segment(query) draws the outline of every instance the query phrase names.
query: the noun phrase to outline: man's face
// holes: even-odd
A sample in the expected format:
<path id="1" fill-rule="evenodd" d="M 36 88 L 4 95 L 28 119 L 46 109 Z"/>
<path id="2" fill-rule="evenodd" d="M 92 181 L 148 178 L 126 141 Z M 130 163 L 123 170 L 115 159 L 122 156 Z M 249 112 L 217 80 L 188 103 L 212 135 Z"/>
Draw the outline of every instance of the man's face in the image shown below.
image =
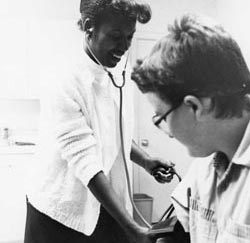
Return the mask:
<path id="1" fill-rule="evenodd" d="M 214 152 L 213 142 L 211 139 L 211 127 L 207 121 L 206 117 L 204 121 L 199 115 L 199 111 L 202 107 L 195 107 L 195 100 L 193 104 L 192 101 L 184 100 L 180 105 L 173 109 L 173 106 L 169 103 L 162 100 L 159 96 L 153 93 L 146 94 L 148 99 L 153 106 L 155 110 L 155 114 L 159 117 L 164 116 L 165 112 L 172 111 L 161 121 L 165 123 L 158 126 L 170 137 L 177 139 L 181 143 L 187 148 L 190 155 L 194 157 L 204 157 L 209 155 Z"/>
<path id="2" fill-rule="evenodd" d="M 92 51 L 103 66 L 110 67 L 115 67 L 121 58 L 128 49 L 130 47 L 133 35 L 136 29 L 136 21 L 129 21 L 125 16 L 114 14 L 102 17 L 103 21 L 100 20 L 98 26 L 93 28 L 93 32 L 89 39 L 88 44 Z"/>

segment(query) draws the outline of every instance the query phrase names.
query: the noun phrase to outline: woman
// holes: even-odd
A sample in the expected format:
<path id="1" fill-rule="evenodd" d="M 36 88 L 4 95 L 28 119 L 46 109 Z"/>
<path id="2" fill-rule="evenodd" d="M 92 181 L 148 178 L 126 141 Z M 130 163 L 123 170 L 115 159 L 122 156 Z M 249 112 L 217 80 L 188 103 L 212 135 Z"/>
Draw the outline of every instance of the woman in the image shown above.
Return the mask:
<path id="1" fill-rule="evenodd" d="M 41 136 L 39 164 L 45 169 L 39 169 L 39 176 L 33 190 L 28 195 L 25 243 L 42 242 L 51 243 L 104 242 L 111 243 L 134 242 L 147 243 L 151 242 L 147 228 L 139 226 L 131 217 L 132 208 L 129 199 L 122 154 L 121 141 L 119 130 L 119 90 L 115 88 L 107 72 L 109 68 L 116 68 L 112 70 L 115 82 L 120 83 L 122 70 L 126 62 L 120 60 L 129 47 L 136 28 L 136 21 L 147 23 L 151 17 L 150 7 L 130 0 L 82 0 L 80 5 L 81 19 L 79 23 L 85 35 L 85 43 L 82 63 L 73 76 L 55 86 L 51 92 L 47 91 L 45 103 L 41 102 Z M 132 142 L 133 122 L 132 82 L 128 80 L 129 74 L 127 74 L 127 82 L 123 89 L 124 100 L 123 105 L 123 136 L 126 160 L 131 159 L 150 173 L 157 168 L 163 168 L 168 169 L 171 164 L 167 162 L 152 158 L 142 151 Z M 159 172 L 156 178 L 159 182 L 169 182 L 172 178 L 171 174 L 164 175 Z M 122 69 L 117 63 L 121 63 Z M 130 170 L 132 165 L 128 164 Z"/>

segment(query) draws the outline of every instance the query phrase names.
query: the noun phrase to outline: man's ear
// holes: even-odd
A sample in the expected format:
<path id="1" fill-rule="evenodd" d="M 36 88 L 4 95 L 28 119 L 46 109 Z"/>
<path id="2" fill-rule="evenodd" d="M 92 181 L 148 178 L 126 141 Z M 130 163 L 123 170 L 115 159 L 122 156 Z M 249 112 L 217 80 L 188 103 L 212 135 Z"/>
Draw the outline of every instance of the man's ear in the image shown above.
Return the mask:
<path id="1" fill-rule="evenodd" d="M 196 97 L 197 96 L 190 95 L 184 96 L 183 103 L 190 108 L 191 112 L 193 112 L 194 115 L 196 120 L 201 120 L 205 110 L 205 105 L 201 99 Z"/>

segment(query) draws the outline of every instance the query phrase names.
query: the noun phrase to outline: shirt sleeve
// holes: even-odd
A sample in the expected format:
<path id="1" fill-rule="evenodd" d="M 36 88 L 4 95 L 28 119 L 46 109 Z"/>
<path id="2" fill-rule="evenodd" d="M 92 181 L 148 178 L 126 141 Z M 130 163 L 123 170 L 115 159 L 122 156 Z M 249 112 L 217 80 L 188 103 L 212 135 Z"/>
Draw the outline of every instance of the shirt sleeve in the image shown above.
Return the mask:
<path id="1" fill-rule="evenodd" d="M 52 110 L 54 119 L 53 124 L 53 130 L 57 148 L 58 148 L 61 158 L 67 161 L 68 166 L 79 180 L 86 186 L 87 186 L 90 180 L 99 172 L 103 170 L 100 156 L 97 151 L 97 142 L 90 124 L 90 116 L 82 92 L 80 92 L 74 82 L 72 83 L 67 83 L 56 88 L 52 98 Z M 85 100 L 91 94 L 86 93 Z"/>

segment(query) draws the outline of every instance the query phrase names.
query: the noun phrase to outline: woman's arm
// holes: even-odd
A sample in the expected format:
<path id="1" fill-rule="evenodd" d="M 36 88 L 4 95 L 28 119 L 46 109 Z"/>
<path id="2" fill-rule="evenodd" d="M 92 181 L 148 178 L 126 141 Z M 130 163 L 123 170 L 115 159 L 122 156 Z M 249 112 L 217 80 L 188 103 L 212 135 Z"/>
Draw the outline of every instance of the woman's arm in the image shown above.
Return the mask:
<path id="1" fill-rule="evenodd" d="M 88 186 L 91 191 L 97 199 L 109 213 L 124 229 L 132 240 L 132 242 L 139 243 L 152 243 L 151 237 L 152 237 L 149 233 L 148 229 L 140 226 L 136 223 L 127 211 L 110 184 L 103 172 L 100 172 L 94 176 L 89 182 Z"/>
<path id="2" fill-rule="evenodd" d="M 132 146 L 131 152 L 130 156 L 131 160 L 146 170 L 149 174 L 153 175 L 156 180 L 161 183 L 170 182 L 173 178 L 173 173 L 171 173 L 174 169 L 172 168 L 176 165 L 175 164 L 169 161 L 161 159 L 162 158 L 152 157 L 150 156 L 143 150 L 133 141 Z"/>
<path id="3" fill-rule="evenodd" d="M 131 152 L 130 156 L 131 160 L 143 168 L 145 168 L 146 169 L 148 161 L 150 160 L 150 156 L 136 144 L 134 140 L 133 139 Z"/>

